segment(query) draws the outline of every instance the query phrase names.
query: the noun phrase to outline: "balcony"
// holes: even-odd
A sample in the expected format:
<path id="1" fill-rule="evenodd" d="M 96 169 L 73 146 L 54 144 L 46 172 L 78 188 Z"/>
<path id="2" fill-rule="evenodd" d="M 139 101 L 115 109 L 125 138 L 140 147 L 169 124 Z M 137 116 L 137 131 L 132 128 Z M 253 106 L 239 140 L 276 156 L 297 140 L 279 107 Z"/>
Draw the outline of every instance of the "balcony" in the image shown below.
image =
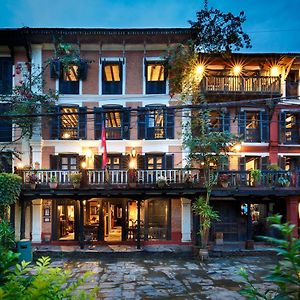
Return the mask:
<path id="1" fill-rule="evenodd" d="M 122 196 L 134 197 L 138 195 L 157 196 L 162 195 L 169 196 L 194 197 L 205 192 L 203 176 L 201 170 L 193 169 L 174 169 L 170 170 L 138 170 L 134 172 L 126 170 L 83 170 L 80 188 L 74 188 L 71 181 L 71 174 L 79 173 L 79 171 L 34 170 L 30 170 L 22 171 L 23 183 L 22 194 L 29 197 L 58 195 L 65 196 Z M 213 189 L 212 195 L 217 197 L 228 196 L 247 196 L 251 195 L 264 196 L 283 196 L 299 194 L 300 190 L 299 172 L 295 173 L 287 171 L 270 171 L 266 170 L 262 172 L 261 180 L 256 184 L 251 177 L 250 171 L 220 171 L 218 175 L 227 174 L 228 182 L 226 188 L 219 181 Z M 37 177 L 37 186 L 35 190 L 32 190 L 28 181 L 29 175 L 34 173 Z M 49 186 L 50 179 L 55 177 L 58 183 L 58 189 L 51 189 Z"/>
<path id="2" fill-rule="evenodd" d="M 280 77 L 261 76 L 255 77 L 228 76 L 210 76 L 203 78 L 202 87 L 204 92 L 209 93 L 222 93 L 226 94 L 230 93 L 265 94 L 281 94 L 280 85 Z"/>

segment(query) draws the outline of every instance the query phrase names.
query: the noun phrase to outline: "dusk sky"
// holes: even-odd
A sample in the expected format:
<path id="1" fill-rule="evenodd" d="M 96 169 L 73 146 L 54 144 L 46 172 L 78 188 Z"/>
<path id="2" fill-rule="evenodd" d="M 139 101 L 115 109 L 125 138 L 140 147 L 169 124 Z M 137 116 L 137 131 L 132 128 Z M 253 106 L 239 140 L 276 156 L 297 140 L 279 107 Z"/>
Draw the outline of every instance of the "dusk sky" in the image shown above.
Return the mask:
<path id="1" fill-rule="evenodd" d="M 195 20 L 195 13 L 203 7 L 203 0 L 147 0 L 143 1 L 125 0 L 16 0 L 0 0 L 0 27 L 4 28 L 29 26 L 30 27 L 84 27 L 117 28 L 176 27 L 189 27 L 188 20 Z M 251 36 L 253 48 L 249 50 L 243 50 L 243 52 L 300 52 L 300 0 L 209 0 L 209 5 L 227 12 L 232 11 L 235 15 L 243 9 L 248 17 L 243 29 Z"/>

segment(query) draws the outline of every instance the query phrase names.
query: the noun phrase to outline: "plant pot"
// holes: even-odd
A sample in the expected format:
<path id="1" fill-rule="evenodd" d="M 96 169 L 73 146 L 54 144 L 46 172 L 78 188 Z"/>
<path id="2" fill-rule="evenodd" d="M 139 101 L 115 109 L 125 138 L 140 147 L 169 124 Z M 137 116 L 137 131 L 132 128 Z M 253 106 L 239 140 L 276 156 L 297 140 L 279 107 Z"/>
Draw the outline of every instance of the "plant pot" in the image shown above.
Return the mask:
<path id="1" fill-rule="evenodd" d="M 73 187 L 76 189 L 80 188 L 80 183 L 73 183 Z"/>
<path id="2" fill-rule="evenodd" d="M 158 188 L 162 188 L 166 186 L 166 182 L 157 182 L 157 186 Z"/>
<path id="3" fill-rule="evenodd" d="M 135 188 L 137 185 L 137 183 L 135 182 L 130 182 L 132 183 L 128 183 L 128 186 L 131 188 Z"/>
<path id="4" fill-rule="evenodd" d="M 34 190 L 36 189 L 36 185 L 38 184 L 34 183 L 30 183 L 30 187 L 33 191 Z"/>
<path id="5" fill-rule="evenodd" d="M 206 248 L 200 248 L 199 251 L 199 257 L 201 261 L 207 260 L 209 257 L 208 249 Z"/>
<path id="6" fill-rule="evenodd" d="M 56 189 L 58 185 L 58 183 L 56 182 L 51 182 L 50 181 L 49 186 L 51 189 Z"/>
<path id="7" fill-rule="evenodd" d="M 255 187 L 259 187 L 261 184 L 261 182 L 259 181 L 253 181 L 252 186 Z"/>
<path id="8" fill-rule="evenodd" d="M 228 188 L 229 184 L 229 182 L 223 181 L 221 181 L 221 186 L 224 188 Z"/>

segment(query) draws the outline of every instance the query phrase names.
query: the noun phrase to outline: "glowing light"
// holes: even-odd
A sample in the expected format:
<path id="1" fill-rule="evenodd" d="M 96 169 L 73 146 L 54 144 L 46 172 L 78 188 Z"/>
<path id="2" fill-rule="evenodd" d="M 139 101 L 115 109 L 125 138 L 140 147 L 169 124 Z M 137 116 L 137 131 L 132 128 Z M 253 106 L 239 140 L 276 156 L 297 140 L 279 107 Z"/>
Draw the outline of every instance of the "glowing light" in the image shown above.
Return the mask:
<path id="1" fill-rule="evenodd" d="M 90 157 L 88 158 L 92 157 L 92 151 L 89 149 L 88 148 L 85 152 L 86 157 Z"/>
<path id="2" fill-rule="evenodd" d="M 23 169 L 24 167 L 23 163 L 21 162 L 17 164 L 17 169 Z"/>
<path id="3" fill-rule="evenodd" d="M 201 64 L 199 65 L 197 65 L 195 70 L 196 74 L 196 75 L 200 76 L 204 74 L 205 68 L 205 66 Z"/>
<path id="4" fill-rule="evenodd" d="M 275 66 L 277 65 L 273 66 L 272 65 L 270 72 L 271 76 L 272 76 L 276 77 L 280 75 L 280 70 L 279 66 Z"/>
<path id="5" fill-rule="evenodd" d="M 131 155 L 134 159 L 136 156 L 136 149 L 133 147 L 131 151 Z"/>
<path id="6" fill-rule="evenodd" d="M 132 160 L 134 159 L 130 160 L 129 165 L 129 169 L 136 169 L 136 164 L 137 166 L 136 161 L 137 160 Z"/>
<path id="7" fill-rule="evenodd" d="M 241 144 L 237 144 L 234 146 L 234 150 L 238 152 L 241 151 L 241 147 L 242 149 Z"/>
<path id="8" fill-rule="evenodd" d="M 240 65 L 235 65 L 233 68 L 233 72 L 234 76 L 239 76 L 241 74 L 242 70 L 242 66 Z"/>
<path id="9" fill-rule="evenodd" d="M 71 137 L 69 133 L 68 134 L 67 132 L 63 134 L 63 138 L 65 139 L 69 139 Z"/>
<path id="10" fill-rule="evenodd" d="M 87 166 L 86 162 L 82 162 L 81 165 L 81 166 L 84 170 Z"/>

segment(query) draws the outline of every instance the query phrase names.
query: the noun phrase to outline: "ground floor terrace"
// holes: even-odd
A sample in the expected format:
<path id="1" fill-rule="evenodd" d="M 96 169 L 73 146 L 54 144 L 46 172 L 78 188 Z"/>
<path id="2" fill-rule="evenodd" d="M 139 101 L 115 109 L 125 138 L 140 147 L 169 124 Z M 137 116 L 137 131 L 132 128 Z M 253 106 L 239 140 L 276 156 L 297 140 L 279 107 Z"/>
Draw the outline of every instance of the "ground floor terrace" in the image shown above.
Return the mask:
<path id="1" fill-rule="evenodd" d="M 63 189 L 51 190 L 47 189 L 23 190 L 19 202 L 11 209 L 11 220 L 15 227 L 17 239 L 29 238 L 35 244 L 49 243 L 55 245 L 78 245 L 82 247 L 86 245 L 109 244 L 127 244 L 134 245 L 138 248 L 144 245 L 160 244 L 190 245 L 199 243 L 199 236 L 197 232 L 199 228 L 199 217 L 194 214 L 192 208 L 193 201 L 201 194 L 199 190 L 179 191 L 172 189 L 130 190 L 118 191 L 108 188 L 100 191 L 79 189 Z M 219 196 L 220 191 L 214 189 L 210 204 L 220 213 L 220 220 L 213 223 L 211 228 L 210 237 L 211 242 L 225 242 L 253 240 L 260 235 L 273 235 L 277 233 L 270 229 L 266 221 L 267 216 L 277 213 L 283 215 L 285 219 L 299 227 L 299 196 L 260 195 L 253 190 L 249 193 Z M 296 229 L 294 234 L 299 235 Z"/>

